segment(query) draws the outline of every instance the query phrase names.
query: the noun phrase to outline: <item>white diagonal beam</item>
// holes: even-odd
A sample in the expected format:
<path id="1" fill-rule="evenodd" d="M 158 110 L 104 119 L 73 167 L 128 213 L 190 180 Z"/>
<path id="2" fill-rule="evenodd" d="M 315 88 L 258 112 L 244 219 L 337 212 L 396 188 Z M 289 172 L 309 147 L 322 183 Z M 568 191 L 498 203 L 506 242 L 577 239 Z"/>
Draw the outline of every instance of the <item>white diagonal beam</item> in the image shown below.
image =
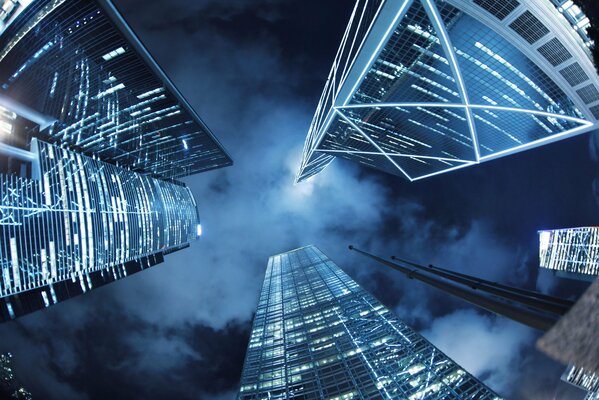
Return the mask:
<path id="1" fill-rule="evenodd" d="M 387 156 L 412 158 L 425 159 L 437 160 L 457 162 L 464 163 L 469 163 L 473 161 L 446 157 L 423 156 L 416 154 L 409 154 L 395 153 L 381 152 L 383 153 L 375 152 L 347 150 L 324 149 L 318 148 L 314 150 L 318 152 L 329 153 L 344 153 L 353 154 L 376 155 L 380 155 L 382 154 Z"/>
<path id="2" fill-rule="evenodd" d="M 537 140 L 504 150 L 496 152 L 486 156 L 481 157 L 481 161 L 485 161 L 511 154 L 513 154 L 525 150 L 533 148 L 556 141 L 560 140 L 564 137 L 577 135 L 595 130 L 599 130 L 599 124 L 594 124 L 586 121 L 585 125 L 575 128 Z"/>
<path id="3" fill-rule="evenodd" d="M 468 96 L 460 68 L 457 59 L 454 48 L 449 37 L 448 33 L 439 13 L 437 8 L 432 0 L 421 0 L 424 8 L 439 37 L 440 44 L 448 57 L 448 62 L 458 86 L 458 90 L 465 106 L 469 106 L 469 101 Z M 466 115 L 475 151 L 475 156 L 477 163 L 480 159 L 480 155 L 479 144 L 474 121 L 472 113 L 470 109 L 466 107 Z"/>
<path id="4" fill-rule="evenodd" d="M 477 162 L 473 161 L 469 161 L 462 164 L 435 172 L 428 174 L 416 177 L 413 178 L 412 181 L 420 180 L 426 178 L 441 174 L 459 169 L 473 165 L 477 164 Z"/>
<path id="5" fill-rule="evenodd" d="M 336 106 L 346 105 L 354 94 L 357 89 L 370 69 L 376 58 L 380 53 L 383 47 L 387 42 L 390 36 L 396 27 L 399 21 L 403 18 L 409 7 L 416 0 L 405 0 L 397 9 L 397 10 L 390 20 L 391 21 L 387 26 L 387 28 L 381 36 L 379 42 L 377 43 L 368 60 L 364 65 L 363 69 L 345 98 L 340 101 L 336 102 Z M 385 7 L 385 13 L 393 11 L 396 1 L 387 1 L 389 2 L 384 2 L 377 12 L 377 14 Z"/>
<path id="6" fill-rule="evenodd" d="M 380 155 L 382 155 L 388 159 L 397 169 L 411 181 L 412 179 L 392 158 L 386 154 L 382 148 L 371 138 L 365 133 L 352 121 L 343 114 L 339 110 L 335 109 L 335 112 L 340 116 L 362 135 L 366 139 L 376 148 L 380 151 Z"/>
<path id="7" fill-rule="evenodd" d="M 386 108 L 401 107 L 420 107 L 443 108 L 458 108 L 483 109 L 521 113 L 538 115 L 571 121 L 586 125 L 592 125 L 592 122 L 582 118 L 561 114 L 552 113 L 538 110 L 516 108 L 512 107 L 502 106 L 469 104 L 468 106 L 458 103 L 434 103 L 412 102 L 401 102 L 399 103 L 372 103 L 349 105 L 337 108 L 342 109 L 373 108 L 372 107 Z"/>

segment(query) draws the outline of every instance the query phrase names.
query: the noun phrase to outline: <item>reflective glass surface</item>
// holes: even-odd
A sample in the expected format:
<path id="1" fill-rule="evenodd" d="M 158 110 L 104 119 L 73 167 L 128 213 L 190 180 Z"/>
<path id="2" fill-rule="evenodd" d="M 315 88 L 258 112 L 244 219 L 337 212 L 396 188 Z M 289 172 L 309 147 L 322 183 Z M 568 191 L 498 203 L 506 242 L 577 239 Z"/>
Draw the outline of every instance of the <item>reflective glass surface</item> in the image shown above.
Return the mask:
<path id="1" fill-rule="evenodd" d="M 461 368 L 417 333 L 404 324 L 388 309 L 358 285 L 336 265 L 314 246 L 309 246 L 270 257 L 253 325 L 243 370 L 239 399 L 410 399 L 474 399 L 483 400 L 498 399 L 497 395 Z"/>
<path id="2" fill-rule="evenodd" d="M 231 164 L 231 160 L 211 133 L 152 59 L 109 1 L 65 0 L 39 0 L 29 5 L 0 36 L 0 84 L 3 94 L 56 121 L 49 130 L 40 133 L 39 137 L 48 142 L 67 144 L 83 153 L 138 171 L 165 178 L 175 178 Z"/>
<path id="3" fill-rule="evenodd" d="M 316 172 L 311 161 L 323 153 L 329 157 L 338 156 L 412 180 L 426 177 L 508 154 L 571 135 L 591 125 L 566 94 L 543 70 L 548 65 L 538 65 L 500 34 L 467 13 L 441 0 L 390 1 L 395 7 L 382 8 L 382 13 L 397 14 L 397 21 L 386 37 L 384 27 L 377 27 L 376 23 L 390 23 L 391 18 L 376 20 L 369 40 L 374 44 L 364 51 L 371 51 L 372 61 L 366 65 L 363 75 L 343 84 L 354 89 L 347 101 L 342 98 L 332 99 L 330 106 L 319 105 L 317 114 L 323 123 L 311 127 L 297 181 L 301 181 L 321 170 L 322 162 Z M 486 2 L 480 1 L 476 4 L 500 19 L 515 10 L 519 3 L 511 1 L 501 7 L 490 10 Z M 521 29 L 534 43 L 551 31 L 542 24 L 537 28 L 530 23 Z M 592 83 L 576 92 L 587 105 L 599 100 L 599 92 Z M 581 82 L 574 74 L 581 67 L 574 64 L 562 70 L 562 76 L 573 82 Z M 537 49 L 546 58 L 556 59 L 557 65 L 566 61 L 558 51 Z"/>

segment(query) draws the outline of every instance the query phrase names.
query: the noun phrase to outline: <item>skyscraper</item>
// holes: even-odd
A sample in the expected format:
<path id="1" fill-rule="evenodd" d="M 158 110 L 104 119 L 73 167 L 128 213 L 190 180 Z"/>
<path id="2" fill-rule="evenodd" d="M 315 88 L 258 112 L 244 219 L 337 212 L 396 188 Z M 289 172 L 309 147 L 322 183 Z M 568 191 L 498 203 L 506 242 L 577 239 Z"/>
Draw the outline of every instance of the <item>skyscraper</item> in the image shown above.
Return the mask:
<path id="1" fill-rule="evenodd" d="M 187 246 L 202 233 L 196 202 L 188 188 L 176 179 L 192 174 L 231 165 L 231 159 L 210 131 L 152 58 L 109 0 L 11 0 L 5 2 L 0 15 L 0 321 L 11 319 L 58 302 L 162 262 L 166 254 Z"/>
<path id="2" fill-rule="evenodd" d="M 8 320 L 53 304 L 154 265 L 162 261 L 165 254 L 188 246 L 199 234 L 199 217 L 195 201 L 190 190 L 181 183 L 165 181 L 134 172 L 34 139 L 31 153 L 31 178 L 0 174 L 0 258 L 2 273 L 0 280 L 0 320 Z"/>
<path id="3" fill-rule="evenodd" d="M 7 25 L 0 28 L 0 104 L 14 108 L 15 102 L 37 113 L 33 119 L 41 128 L 35 136 L 47 142 L 64 144 L 77 151 L 133 170 L 171 179 L 229 165 L 233 162 L 217 140 L 150 55 L 109 0 L 39 0 L 17 2 Z M 16 146 L 27 146 L 28 140 L 24 141 Z"/>
<path id="4" fill-rule="evenodd" d="M 255 317 L 242 375 L 239 399 L 354 399 L 362 398 L 443 399 L 499 399 L 496 394 L 456 364 L 421 336 L 395 317 L 388 309 L 358 285 L 316 247 L 308 246 L 270 257 Z"/>
<path id="5" fill-rule="evenodd" d="M 591 281 L 595 279 L 599 274 L 599 227 L 581 227 L 575 228 L 539 231 L 539 245 L 540 267 L 554 271 L 556 275 L 569 278 Z"/>
<path id="6" fill-rule="evenodd" d="M 587 281 L 594 281 L 599 275 L 599 227 L 581 227 L 575 228 L 539 231 L 539 245 L 540 267 L 553 271 L 556 276 L 572 279 Z M 599 398 L 599 376 L 591 371 L 586 370 L 575 365 L 569 365 L 562 375 L 562 380 L 589 392 L 585 399 L 594 399 Z"/>
<path id="7" fill-rule="evenodd" d="M 574 365 L 569 365 L 568 367 L 562 375 L 561 379 L 566 382 L 588 392 L 589 392 L 589 398 L 592 394 L 599 396 L 599 377 L 591 372 L 585 370 Z"/>
<path id="8" fill-rule="evenodd" d="M 382 0 L 370 1 L 358 0 L 339 48 L 309 131 L 297 180 L 302 181 L 320 172 L 337 156 L 358 162 L 364 165 L 414 180 L 465 167 L 595 129 L 599 115 L 599 78 L 591 60 L 590 41 L 583 30 L 589 21 L 576 6 L 560 0 Z"/>

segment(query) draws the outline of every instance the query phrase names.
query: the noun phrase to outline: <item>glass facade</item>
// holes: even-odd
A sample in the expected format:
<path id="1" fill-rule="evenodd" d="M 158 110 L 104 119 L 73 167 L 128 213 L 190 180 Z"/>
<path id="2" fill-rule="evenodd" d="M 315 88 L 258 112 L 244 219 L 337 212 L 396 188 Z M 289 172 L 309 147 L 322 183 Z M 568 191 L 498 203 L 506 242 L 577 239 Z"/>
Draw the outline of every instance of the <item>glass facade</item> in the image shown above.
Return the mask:
<path id="1" fill-rule="evenodd" d="M 0 174 L 0 296 L 3 300 L 0 309 L 0 320 L 7 320 L 52 304 L 160 262 L 163 255 L 186 246 L 198 236 L 199 218 L 195 201 L 190 190 L 181 183 L 161 180 L 120 168 L 57 146 L 34 140 L 31 146 L 33 157 L 32 178 L 18 176 L 14 174 Z"/>
<path id="2" fill-rule="evenodd" d="M 539 245 L 540 267 L 549 269 L 554 271 L 559 275 L 572 278 L 588 280 L 592 280 L 599 275 L 599 227 L 583 227 L 577 228 L 539 231 Z"/>
<path id="3" fill-rule="evenodd" d="M 163 178 L 176 178 L 229 165 L 233 162 L 216 139 L 146 51 L 109 0 L 39 0 L 27 5 L 18 5 L 19 15 L 0 33 L 0 85 L 2 94 L 52 119 L 54 123 L 37 137 L 49 142 L 65 144 L 78 151 L 130 169 Z"/>
<path id="4" fill-rule="evenodd" d="M 239 399 L 392 399 L 500 399 L 491 390 L 461 368 L 422 337 L 399 320 L 383 305 L 359 286 L 336 265 L 314 246 L 309 246 L 270 257 L 255 317 L 242 375 Z"/>
<path id="5" fill-rule="evenodd" d="M 599 80 L 586 53 L 578 60 L 574 51 L 565 47 L 556 34 L 530 11 L 525 8 L 526 2 L 511 1 L 501 2 L 454 0 L 387 0 L 364 7 L 376 7 L 377 15 L 362 39 L 362 45 L 353 57 L 335 61 L 333 71 L 339 70 L 341 65 L 348 65 L 344 80 L 336 82 L 330 75 L 306 141 L 301 168 L 296 180 L 303 181 L 321 171 L 337 156 L 413 180 L 424 178 L 481 162 L 589 130 L 599 116 L 593 114 L 594 107 L 599 105 Z M 552 18 L 562 18 L 557 9 L 549 4 Z M 570 38 L 581 38 L 568 28 Z"/>
<path id="6" fill-rule="evenodd" d="M 595 394 L 595 395 L 599 396 L 599 376 L 589 371 L 574 365 L 569 365 L 565 372 L 563 374 L 561 378 L 564 381 L 580 388 L 590 393 L 589 395 Z"/>

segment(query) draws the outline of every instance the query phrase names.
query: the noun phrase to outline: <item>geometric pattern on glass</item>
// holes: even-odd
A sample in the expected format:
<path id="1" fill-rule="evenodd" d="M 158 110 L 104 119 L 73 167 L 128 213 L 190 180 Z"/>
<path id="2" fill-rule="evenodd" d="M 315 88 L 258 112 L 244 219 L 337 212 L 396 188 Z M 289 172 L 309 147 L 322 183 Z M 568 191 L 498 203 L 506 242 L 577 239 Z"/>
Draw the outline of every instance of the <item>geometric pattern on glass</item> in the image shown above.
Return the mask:
<path id="1" fill-rule="evenodd" d="M 308 246 L 270 257 L 256 311 L 242 373 L 239 400 L 270 399 L 393 399 L 426 400 L 458 399 L 499 400 L 498 396 L 399 319 L 387 308 L 362 288 L 316 247 Z"/>
<path id="2" fill-rule="evenodd" d="M 577 93 L 551 77 L 559 71 L 550 71 L 546 62 L 538 65 L 521 50 L 522 43 L 513 43 L 453 3 L 431 0 L 389 0 L 381 5 L 377 17 L 356 56 L 346 64 L 351 66 L 340 86 L 331 91 L 328 81 L 317 109 L 305 143 L 301 166 L 295 181 L 303 181 L 320 171 L 337 155 L 389 173 L 389 164 L 396 166 L 390 173 L 416 180 L 460 168 L 591 130 L 595 123 L 589 121 L 594 105 L 581 112 L 577 104 L 599 101 L 592 89 L 582 88 Z M 540 23 L 524 27 L 512 24 L 533 42 L 550 33 L 548 28 L 526 10 L 517 20 L 520 24 L 527 18 Z M 572 76 L 582 69 L 574 67 L 560 71 L 571 84 L 581 80 Z M 343 63 L 336 59 L 332 72 Z M 388 160 L 373 157 L 378 153 Z M 583 60 L 577 59 L 578 67 Z"/>

